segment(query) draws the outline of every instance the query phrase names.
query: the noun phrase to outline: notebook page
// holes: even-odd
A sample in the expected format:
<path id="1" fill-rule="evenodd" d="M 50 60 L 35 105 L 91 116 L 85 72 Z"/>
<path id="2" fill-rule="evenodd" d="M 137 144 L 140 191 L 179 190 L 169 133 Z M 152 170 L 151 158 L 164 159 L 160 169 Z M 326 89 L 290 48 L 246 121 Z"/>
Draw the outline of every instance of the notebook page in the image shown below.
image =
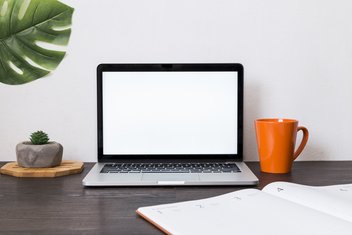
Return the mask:
<path id="1" fill-rule="evenodd" d="M 352 223 L 352 184 L 325 186 L 314 187 L 285 182 L 277 182 L 267 185 L 262 191 L 270 194 L 312 208 L 332 215 L 346 220 Z"/>
<path id="2" fill-rule="evenodd" d="M 288 201 L 254 189 L 246 189 L 207 199 L 139 208 L 137 212 L 152 221 L 160 227 L 172 234 L 181 234 L 185 235 L 192 234 L 273 234 L 320 234 L 324 235 L 339 234 L 348 234 L 352 229 L 352 224 L 334 217 Z"/>

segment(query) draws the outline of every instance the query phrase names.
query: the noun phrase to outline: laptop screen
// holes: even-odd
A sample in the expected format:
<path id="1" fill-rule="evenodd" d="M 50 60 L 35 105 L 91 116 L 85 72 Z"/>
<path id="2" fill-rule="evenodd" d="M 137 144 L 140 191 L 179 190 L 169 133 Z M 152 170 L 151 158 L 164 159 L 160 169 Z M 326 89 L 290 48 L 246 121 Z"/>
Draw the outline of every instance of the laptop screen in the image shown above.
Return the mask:
<path id="1" fill-rule="evenodd" d="M 187 155 L 202 156 L 226 155 L 231 156 L 237 156 L 242 150 L 238 140 L 242 143 L 241 122 L 241 97 L 238 92 L 242 85 L 238 78 L 241 72 L 231 67 L 227 69 L 222 68 L 217 71 L 216 67 L 202 71 L 189 69 L 182 69 L 182 65 L 173 67 L 157 66 L 152 69 L 133 69 L 133 65 L 128 69 L 119 69 L 117 64 L 114 69 L 98 70 L 98 111 L 98 142 L 98 151 L 103 156 L 166 156 L 183 156 Z"/>

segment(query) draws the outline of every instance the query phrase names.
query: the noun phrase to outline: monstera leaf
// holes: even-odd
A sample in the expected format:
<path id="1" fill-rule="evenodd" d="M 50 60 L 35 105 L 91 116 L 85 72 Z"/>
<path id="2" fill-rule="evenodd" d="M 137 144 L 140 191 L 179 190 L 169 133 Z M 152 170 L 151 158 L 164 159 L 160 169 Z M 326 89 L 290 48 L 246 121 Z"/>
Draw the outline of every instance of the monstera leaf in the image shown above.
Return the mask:
<path id="1" fill-rule="evenodd" d="M 61 48 L 67 45 L 71 32 L 70 26 L 73 12 L 72 8 L 56 0 L 0 0 L 0 82 L 7 84 L 23 84 L 35 80 L 44 76 L 54 70 L 65 56 L 65 52 Z"/>

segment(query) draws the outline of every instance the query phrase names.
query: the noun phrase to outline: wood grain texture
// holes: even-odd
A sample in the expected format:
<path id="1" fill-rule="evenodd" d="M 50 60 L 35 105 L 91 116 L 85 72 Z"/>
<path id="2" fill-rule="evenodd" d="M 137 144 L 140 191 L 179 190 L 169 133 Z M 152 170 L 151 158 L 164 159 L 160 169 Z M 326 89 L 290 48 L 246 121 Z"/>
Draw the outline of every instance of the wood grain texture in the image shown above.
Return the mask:
<path id="1" fill-rule="evenodd" d="M 16 163 L 18 162 L 12 162 L 8 163 L 1 167 L 0 172 L 0 173 L 17 177 L 56 177 L 74 174 L 83 172 L 82 171 L 84 166 L 83 162 L 75 161 L 63 160 L 60 166 L 48 168 L 27 168 L 21 167 Z"/>
<path id="2" fill-rule="evenodd" d="M 162 234 L 159 230 L 136 214 L 135 210 L 139 207 L 165 203 L 179 202 L 185 200 L 200 199 L 214 196 L 246 188 L 242 186 L 220 186 L 212 187 L 208 186 L 200 187 L 191 186 L 185 187 L 98 187 L 88 188 L 82 186 L 82 180 L 94 164 L 86 163 L 82 173 L 59 178 L 18 178 L 6 175 L 0 175 L 0 234 L 136 234 L 141 235 Z M 247 164 L 261 180 L 257 188 L 262 188 L 269 183 L 276 181 L 285 181 L 317 186 L 352 183 L 352 161 L 346 162 L 295 162 L 291 174 L 274 174 L 260 173 L 258 162 L 251 162 Z"/>

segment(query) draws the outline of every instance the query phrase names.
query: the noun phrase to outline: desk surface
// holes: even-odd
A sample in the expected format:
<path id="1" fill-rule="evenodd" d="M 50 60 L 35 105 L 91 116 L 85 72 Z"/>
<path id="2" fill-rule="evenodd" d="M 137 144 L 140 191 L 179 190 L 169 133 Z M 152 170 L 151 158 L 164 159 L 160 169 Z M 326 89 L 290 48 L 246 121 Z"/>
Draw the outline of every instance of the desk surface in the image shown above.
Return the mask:
<path id="1" fill-rule="evenodd" d="M 84 173 L 56 178 L 17 178 L 0 174 L 0 234 L 17 234 L 21 233 L 32 234 L 137 234 L 162 234 L 159 230 L 138 216 L 135 211 L 138 207 L 210 197 L 242 189 L 246 187 L 225 186 L 209 187 L 122 187 L 86 188 L 81 185 L 81 181 L 93 165 L 92 163 L 86 163 Z M 340 162 L 295 162 L 291 174 L 268 174 L 260 172 L 258 162 L 247 163 L 260 180 L 258 188 L 262 188 L 269 183 L 276 181 L 285 181 L 317 186 L 324 185 L 352 183 L 352 161 Z"/>

